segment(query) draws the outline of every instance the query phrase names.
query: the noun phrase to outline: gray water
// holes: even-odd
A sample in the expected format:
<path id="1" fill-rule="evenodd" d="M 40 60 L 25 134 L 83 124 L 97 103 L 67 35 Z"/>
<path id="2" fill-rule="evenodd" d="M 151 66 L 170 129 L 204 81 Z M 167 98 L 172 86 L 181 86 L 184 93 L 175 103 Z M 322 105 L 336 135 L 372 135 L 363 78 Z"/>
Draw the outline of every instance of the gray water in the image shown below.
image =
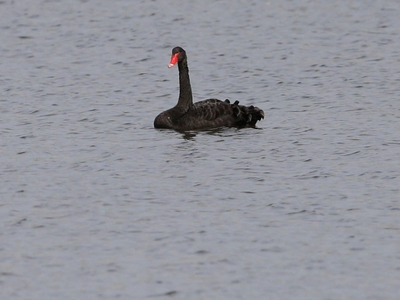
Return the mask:
<path id="1" fill-rule="evenodd" d="M 400 276 L 400 108 L 400 8 L 396 0 L 313 1 L 309 0 L 285 1 L 160 1 L 49 1 L 6 1 L 0 1 L 0 87 L 0 177 L 0 299 L 317 299 L 398 299 Z M 153 129 L 153 120 L 158 113 L 175 105 L 178 95 L 178 70 L 167 68 L 172 47 L 180 45 L 187 50 L 195 101 L 212 97 L 256 105 L 264 110 L 266 118 L 258 124 L 258 129 L 224 129 L 184 133 Z"/>

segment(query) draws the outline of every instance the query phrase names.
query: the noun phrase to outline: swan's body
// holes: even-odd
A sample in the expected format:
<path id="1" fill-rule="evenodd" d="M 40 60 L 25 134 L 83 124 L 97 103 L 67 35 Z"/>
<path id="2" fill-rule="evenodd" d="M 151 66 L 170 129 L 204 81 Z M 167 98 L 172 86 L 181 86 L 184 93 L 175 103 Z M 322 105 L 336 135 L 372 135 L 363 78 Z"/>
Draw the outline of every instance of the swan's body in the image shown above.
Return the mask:
<path id="1" fill-rule="evenodd" d="M 265 117 L 263 111 L 256 107 L 252 106 L 248 106 L 238 105 L 238 101 L 232 104 L 227 100 L 223 101 L 216 99 L 209 99 L 193 103 L 186 53 L 181 47 L 175 47 L 172 51 L 171 63 L 168 66 L 171 67 L 178 62 L 180 92 L 178 102 L 176 106 L 159 114 L 154 121 L 154 127 L 179 130 L 184 130 L 207 129 L 225 126 L 228 127 L 254 127 L 257 121 Z"/>

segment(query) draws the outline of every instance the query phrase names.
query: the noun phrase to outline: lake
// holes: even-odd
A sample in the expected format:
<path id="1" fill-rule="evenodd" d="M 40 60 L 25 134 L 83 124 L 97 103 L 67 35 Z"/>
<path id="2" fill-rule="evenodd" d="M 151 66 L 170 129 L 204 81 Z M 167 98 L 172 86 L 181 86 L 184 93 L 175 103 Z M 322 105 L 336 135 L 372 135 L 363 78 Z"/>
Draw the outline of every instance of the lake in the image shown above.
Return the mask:
<path id="1" fill-rule="evenodd" d="M 400 276 L 400 107 L 400 9 L 396 0 L 312 1 L 186 1 L 88 1 L 0 1 L 1 44 L 0 49 L 0 152 L 0 225 L 0 299 L 304 299 L 327 300 L 346 299 L 379 300 L 398 299 Z M 176 104 L 179 90 L 177 68 L 167 69 L 174 46 L 182 46 L 187 52 L 194 99 L 198 101 L 209 98 L 228 99 L 263 109 L 266 117 L 253 129 L 220 128 L 204 131 L 180 132 L 153 129 L 154 116 Z"/>

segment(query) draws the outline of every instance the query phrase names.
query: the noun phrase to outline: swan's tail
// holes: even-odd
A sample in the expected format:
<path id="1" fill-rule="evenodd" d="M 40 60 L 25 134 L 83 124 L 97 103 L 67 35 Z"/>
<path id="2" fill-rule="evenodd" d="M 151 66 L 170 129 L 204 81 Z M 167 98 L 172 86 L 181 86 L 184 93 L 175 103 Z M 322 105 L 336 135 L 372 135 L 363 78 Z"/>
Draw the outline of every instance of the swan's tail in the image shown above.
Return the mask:
<path id="1" fill-rule="evenodd" d="M 243 126 L 255 127 L 256 123 L 262 119 L 264 119 L 264 111 L 259 108 L 252 105 L 250 106 L 239 105 L 239 101 L 235 101 L 231 106 L 235 114 L 238 118 L 239 120 L 238 125 Z M 231 102 L 227 99 L 226 98 L 225 102 L 229 103 Z"/>

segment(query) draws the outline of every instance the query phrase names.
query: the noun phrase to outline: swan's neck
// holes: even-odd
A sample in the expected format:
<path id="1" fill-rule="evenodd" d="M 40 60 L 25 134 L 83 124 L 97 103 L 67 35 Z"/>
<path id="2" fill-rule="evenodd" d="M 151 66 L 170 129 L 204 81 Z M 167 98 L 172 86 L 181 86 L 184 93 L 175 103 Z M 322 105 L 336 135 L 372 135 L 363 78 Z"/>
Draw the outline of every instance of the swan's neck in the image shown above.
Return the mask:
<path id="1" fill-rule="evenodd" d="M 184 60 L 178 63 L 179 73 L 179 82 L 180 90 L 178 102 L 177 106 L 178 106 L 185 109 L 186 110 L 190 108 L 193 104 L 193 100 L 191 87 L 188 68 L 187 61 L 185 58 Z"/>

